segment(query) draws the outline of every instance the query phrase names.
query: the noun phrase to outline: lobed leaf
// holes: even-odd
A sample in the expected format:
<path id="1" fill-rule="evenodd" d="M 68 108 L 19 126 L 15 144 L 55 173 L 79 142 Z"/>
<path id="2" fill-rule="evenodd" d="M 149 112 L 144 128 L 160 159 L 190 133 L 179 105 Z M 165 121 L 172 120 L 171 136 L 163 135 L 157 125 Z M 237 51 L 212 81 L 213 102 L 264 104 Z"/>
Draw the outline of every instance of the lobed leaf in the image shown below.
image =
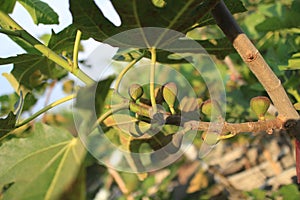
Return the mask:
<path id="1" fill-rule="evenodd" d="M 145 27 L 160 27 L 174 30 L 185 33 L 202 17 L 214 7 L 218 0 L 209 1 L 205 0 L 200 2 L 195 0 L 183 1 L 185 0 L 169 0 L 165 1 L 166 4 L 161 8 L 154 5 L 151 0 L 143 1 L 130 0 L 128 1 L 111 1 L 120 16 L 122 23 L 121 27 L 115 27 L 111 22 L 107 20 L 96 5 L 93 0 L 70 0 L 70 9 L 73 16 L 73 24 L 85 34 L 99 41 L 103 41 L 116 34 L 131 29 Z"/>
<path id="2" fill-rule="evenodd" d="M 56 32 L 52 31 L 51 37 L 48 44 L 48 47 L 52 50 L 58 53 L 62 53 L 64 51 L 68 53 L 73 53 L 74 44 L 77 31 L 77 29 L 72 25 L 70 25 L 58 33 L 54 33 Z M 81 39 L 86 39 L 88 38 L 83 36 Z"/>
<path id="3" fill-rule="evenodd" d="M 46 3 L 42 1 L 38 0 L 18 0 L 21 5 L 28 11 L 32 18 L 35 24 L 37 24 L 37 25 L 41 23 L 44 24 L 58 24 L 59 22 L 57 13 Z"/>
<path id="4" fill-rule="evenodd" d="M 35 88 L 43 84 L 46 80 L 51 79 L 57 79 L 61 78 L 67 74 L 67 71 L 62 68 L 58 66 L 53 62 L 43 56 L 32 54 L 22 54 L 12 57 L 4 58 L 0 58 L 0 65 L 12 63 L 14 64 L 14 68 L 11 72 L 20 84 L 30 89 Z"/>
<path id="5" fill-rule="evenodd" d="M 0 10 L 6 13 L 12 13 L 13 10 L 15 6 L 16 0 L 1 0 L 0 3 Z"/>
<path id="6" fill-rule="evenodd" d="M 42 124 L 36 124 L 35 128 L 32 135 L 26 138 L 14 138 L 4 143 L 0 148 L 0 162 L 6 165 L 0 165 L 0 188 L 2 188 L 2 196 L 3 200 L 10 199 L 26 200 L 37 199 L 56 199 L 76 177 L 86 152 L 79 139 L 77 138 L 73 138 L 69 132 L 61 128 L 50 127 Z"/>

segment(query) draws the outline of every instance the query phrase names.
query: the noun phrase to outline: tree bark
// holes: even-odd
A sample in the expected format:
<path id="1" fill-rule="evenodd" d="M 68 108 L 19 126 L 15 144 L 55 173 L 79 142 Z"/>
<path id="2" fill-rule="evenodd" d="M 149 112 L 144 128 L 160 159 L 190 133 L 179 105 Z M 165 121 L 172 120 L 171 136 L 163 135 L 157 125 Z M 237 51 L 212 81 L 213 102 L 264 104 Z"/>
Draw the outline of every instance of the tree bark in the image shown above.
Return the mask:
<path id="1" fill-rule="evenodd" d="M 281 115 L 286 119 L 298 119 L 299 115 L 294 108 L 281 84 L 281 82 L 274 73 L 266 62 L 262 56 L 250 40 L 241 29 L 226 6 L 222 0 L 212 11 L 212 14 L 218 25 L 222 30 L 227 37 L 232 43 L 234 47 L 237 51 L 241 57 L 263 86 L 270 97 L 274 105 L 277 109 L 280 115 Z"/>
<path id="2" fill-rule="evenodd" d="M 299 120 L 299 115 L 294 108 L 285 91 L 281 84 L 281 82 L 271 69 L 262 56 L 250 40 L 241 29 L 226 6 L 222 0 L 216 6 L 211 12 L 218 25 L 222 30 L 227 37 L 232 43 L 234 47 L 244 61 L 257 78 L 262 85 L 265 89 L 279 113 L 279 117 L 284 120 L 290 119 L 294 119 Z M 296 145 L 295 149 L 296 157 L 296 168 L 298 180 L 298 183 L 300 183 L 300 141 L 296 140 Z M 296 134 L 300 135 L 300 130 L 298 130 Z"/>

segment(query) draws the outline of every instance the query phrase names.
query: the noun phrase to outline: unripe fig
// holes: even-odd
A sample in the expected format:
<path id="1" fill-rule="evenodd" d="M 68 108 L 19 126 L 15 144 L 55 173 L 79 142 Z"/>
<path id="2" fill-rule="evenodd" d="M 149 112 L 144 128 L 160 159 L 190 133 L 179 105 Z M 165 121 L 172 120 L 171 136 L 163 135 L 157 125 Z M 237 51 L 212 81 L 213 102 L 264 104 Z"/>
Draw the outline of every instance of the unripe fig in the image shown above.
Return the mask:
<path id="1" fill-rule="evenodd" d="M 214 145 L 219 141 L 218 137 L 219 138 L 217 133 L 211 132 L 203 132 L 202 135 L 202 139 L 206 144 L 210 145 Z"/>
<path id="2" fill-rule="evenodd" d="M 252 98 L 250 102 L 250 106 L 252 110 L 257 116 L 259 119 L 260 120 L 264 120 L 264 117 L 270 105 L 270 101 L 268 97 L 262 96 L 259 96 Z"/>
<path id="3" fill-rule="evenodd" d="M 201 108 L 202 114 L 203 112 L 206 116 L 210 116 L 211 115 L 212 107 L 212 103 L 210 99 L 205 101 L 204 101 Z"/>
<path id="4" fill-rule="evenodd" d="M 175 114 L 174 106 L 176 99 L 177 91 L 177 87 L 175 83 L 174 82 L 170 82 L 166 84 L 165 84 L 163 88 L 163 97 L 165 101 L 168 105 L 172 114 Z"/>
<path id="5" fill-rule="evenodd" d="M 218 117 L 221 116 L 221 109 L 219 103 L 217 101 L 209 99 L 209 100 L 204 101 L 202 104 L 201 109 L 202 113 L 204 113 L 207 117 L 212 118 Z M 214 116 L 211 115 L 213 114 Z"/>
<path id="6" fill-rule="evenodd" d="M 131 99 L 134 101 L 138 100 L 143 94 L 144 92 L 142 86 L 141 86 L 138 84 L 132 84 L 128 90 L 128 93 Z"/>

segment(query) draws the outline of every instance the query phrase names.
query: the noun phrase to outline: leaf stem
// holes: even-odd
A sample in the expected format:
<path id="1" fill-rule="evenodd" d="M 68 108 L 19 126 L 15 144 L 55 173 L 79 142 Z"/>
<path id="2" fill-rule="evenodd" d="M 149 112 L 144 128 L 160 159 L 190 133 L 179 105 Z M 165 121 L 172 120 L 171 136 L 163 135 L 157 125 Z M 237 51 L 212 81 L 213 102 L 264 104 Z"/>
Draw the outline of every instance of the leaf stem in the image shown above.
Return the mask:
<path id="1" fill-rule="evenodd" d="M 118 91 L 119 87 L 121 81 L 124 76 L 128 71 L 130 69 L 140 60 L 143 58 L 144 54 L 143 52 L 142 55 L 141 55 L 137 58 L 133 60 L 121 71 L 116 80 L 115 86 L 114 87 L 115 91 Z"/>
<path id="2" fill-rule="evenodd" d="M 150 99 L 154 114 L 155 113 L 157 112 L 157 107 L 155 97 L 155 73 L 156 57 L 156 51 L 155 47 L 151 47 L 153 48 L 150 48 L 151 55 L 151 59 L 150 74 Z"/>
<path id="3" fill-rule="evenodd" d="M 4 33 L 11 36 L 15 36 L 20 38 L 24 40 L 41 53 L 49 59 L 73 74 L 85 83 L 89 85 L 90 84 L 96 82 L 81 70 L 79 68 L 73 69 L 73 65 L 71 64 L 70 66 L 69 62 L 59 55 L 57 54 L 39 41 L 25 30 L 18 24 L 8 15 L 2 11 L 0 11 L 0 21 L 1 33 Z"/>
<path id="4" fill-rule="evenodd" d="M 95 125 L 93 126 L 99 125 L 108 117 L 114 113 L 119 111 L 121 110 L 128 109 L 129 105 L 125 103 L 123 104 L 124 103 L 117 105 L 106 112 L 99 117 L 95 123 Z"/>
<path id="5" fill-rule="evenodd" d="M 40 115 L 46 112 L 50 109 L 54 107 L 70 100 L 76 97 L 76 95 L 74 94 L 67 96 L 56 101 L 43 108 L 32 115 L 28 118 L 17 124 L 16 124 L 15 128 L 21 127 L 22 126 L 28 123 L 39 116 Z"/>
<path id="6" fill-rule="evenodd" d="M 73 52 L 73 70 L 77 69 L 78 67 L 78 57 L 80 42 L 81 37 L 82 33 L 80 30 L 77 30 L 77 31 L 75 39 L 74 47 Z"/>

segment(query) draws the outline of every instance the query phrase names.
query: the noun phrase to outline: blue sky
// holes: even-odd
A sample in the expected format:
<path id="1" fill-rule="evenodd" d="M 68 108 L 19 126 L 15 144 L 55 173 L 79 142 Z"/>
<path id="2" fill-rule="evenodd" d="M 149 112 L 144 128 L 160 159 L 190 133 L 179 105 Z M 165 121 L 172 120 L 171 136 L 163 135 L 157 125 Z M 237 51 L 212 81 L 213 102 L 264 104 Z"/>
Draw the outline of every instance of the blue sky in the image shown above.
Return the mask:
<path id="1" fill-rule="evenodd" d="M 46 33 L 51 33 L 51 28 L 56 32 L 58 32 L 67 26 L 72 23 L 72 18 L 71 14 L 69 10 L 68 0 L 43 0 L 47 3 L 59 14 L 59 25 L 45 25 L 41 24 L 37 26 L 33 22 L 30 16 L 24 8 L 18 3 L 17 3 L 13 13 L 10 16 L 18 23 L 26 30 L 30 33 L 37 38 Z M 84 47 L 85 51 L 79 55 L 79 59 L 86 59 L 90 62 L 89 64 L 93 65 L 98 64 L 103 62 L 103 65 L 108 65 L 110 59 L 113 55 L 115 51 L 114 49 L 108 47 L 109 50 L 101 51 L 100 53 L 99 48 L 104 46 L 98 42 L 97 42 L 92 39 L 82 42 Z M 5 58 L 5 57 L 14 56 L 17 54 L 25 53 L 24 50 L 19 47 L 5 35 L 0 34 L 0 39 L 1 43 L 0 50 L 0 57 Z M 96 3 L 106 17 L 110 19 L 115 25 L 120 25 L 120 20 L 118 16 L 112 7 L 110 1 L 106 0 L 95 0 Z M 13 89 L 4 77 L 1 75 L 0 78 L 0 95 L 5 94 L 9 94 L 13 92 Z M 55 89 L 50 100 L 50 102 L 65 95 L 61 91 L 61 85 L 57 85 Z M 12 65 L 0 65 L 0 74 L 4 72 L 8 73 L 12 70 Z M 39 105 L 35 110 L 39 109 L 43 103 L 44 99 L 45 98 L 41 97 Z M 93 72 L 86 71 L 87 73 L 93 75 Z"/>

